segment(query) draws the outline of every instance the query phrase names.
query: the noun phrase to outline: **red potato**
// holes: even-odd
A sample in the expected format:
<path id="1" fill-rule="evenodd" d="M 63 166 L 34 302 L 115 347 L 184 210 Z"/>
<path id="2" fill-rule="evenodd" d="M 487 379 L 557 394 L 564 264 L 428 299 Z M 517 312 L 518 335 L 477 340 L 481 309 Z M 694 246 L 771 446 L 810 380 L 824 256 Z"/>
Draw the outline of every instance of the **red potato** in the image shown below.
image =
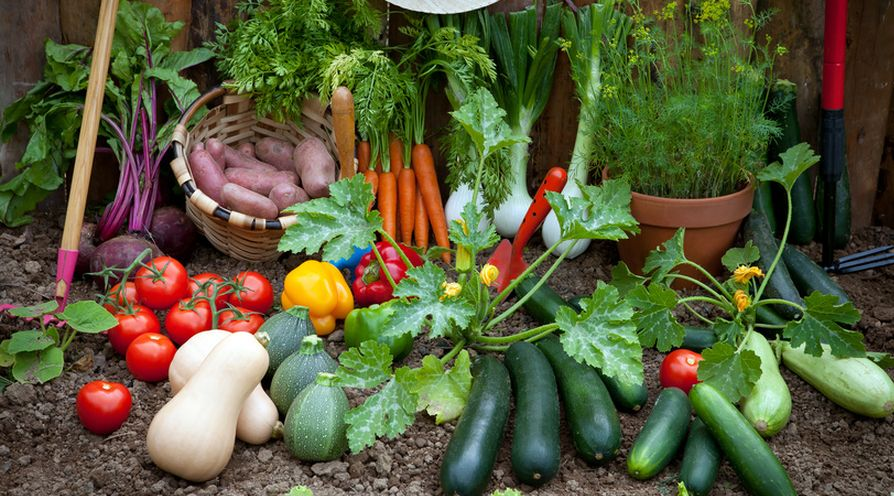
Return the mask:
<path id="1" fill-rule="evenodd" d="M 294 163 L 300 177 L 302 187 L 311 198 L 325 197 L 329 195 L 329 184 L 335 181 L 338 170 L 334 159 L 325 145 L 319 138 L 309 137 L 296 147 L 293 154 Z"/>
<path id="2" fill-rule="evenodd" d="M 198 142 L 194 144 L 193 148 L 194 152 L 196 150 L 205 150 L 205 144 L 202 142 Z"/>
<path id="3" fill-rule="evenodd" d="M 205 149 L 209 152 L 217 163 L 221 165 L 222 169 L 225 165 L 225 152 L 226 144 L 215 138 L 211 138 L 206 141 L 205 145 Z"/>
<path id="4" fill-rule="evenodd" d="M 237 145 L 236 148 L 237 151 L 249 157 L 256 158 L 255 149 L 255 145 L 250 142 L 244 142 Z"/>
<path id="5" fill-rule="evenodd" d="M 248 215 L 264 219 L 274 219 L 278 216 L 279 210 L 274 202 L 265 196 L 233 183 L 227 183 L 222 189 L 223 205 L 232 210 Z"/>
<path id="6" fill-rule="evenodd" d="M 268 195 L 275 185 L 283 183 L 292 184 L 297 184 L 297 174 L 291 171 L 280 171 L 272 172 L 262 171 L 244 168 L 226 168 L 225 175 L 229 182 L 234 183 L 263 195 Z"/>
<path id="7" fill-rule="evenodd" d="M 273 187 L 268 196 L 274 203 L 280 211 L 295 204 L 307 201 L 310 199 L 306 192 L 300 187 L 294 184 L 286 183 L 280 183 Z"/>
<path id="8" fill-rule="evenodd" d="M 258 159 L 274 166 L 279 170 L 290 171 L 295 171 L 295 163 L 293 159 L 294 146 L 289 142 L 279 139 L 269 137 L 265 137 L 258 141 L 255 147 L 255 152 Z"/>
<path id="9" fill-rule="evenodd" d="M 224 149 L 226 168 L 238 168 L 251 169 L 272 172 L 279 170 L 272 165 L 261 161 L 241 153 L 234 148 L 228 145 L 224 145 Z"/>
<path id="10" fill-rule="evenodd" d="M 190 154 L 189 159 L 192 175 L 198 189 L 219 203 L 221 203 L 221 190 L 224 185 L 229 182 L 221 167 L 207 150 L 193 150 Z"/>

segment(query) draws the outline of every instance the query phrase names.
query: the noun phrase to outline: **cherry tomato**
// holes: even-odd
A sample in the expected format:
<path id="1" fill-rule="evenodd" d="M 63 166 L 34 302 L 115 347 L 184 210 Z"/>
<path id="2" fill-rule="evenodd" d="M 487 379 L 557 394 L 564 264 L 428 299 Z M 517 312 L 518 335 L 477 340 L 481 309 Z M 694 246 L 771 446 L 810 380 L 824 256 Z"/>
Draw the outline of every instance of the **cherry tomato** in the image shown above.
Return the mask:
<path id="1" fill-rule="evenodd" d="M 153 332 L 157 333 L 160 332 L 160 323 L 153 311 L 139 304 L 135 304 L 132 308 L 132 313 L 125 310 L 118 311 L 115 316 L 119 324 L 108 331 L 108 335 L 110 343 L 117 353 L 124 355 L 132 341 L 138 336 L 145 333 Z"/>
<path id="2" fill-rule="evenodd" d="M 228 300 L 233 306 L 242 307 L 265 315 L 272 308 L 274 296 L 272 286 L 269 280 L 261 274 L 257 272 L 247 271 L 242 271 L 234 279 L 237 285 L 237 292 L 230 294 Z"/>
<path id="3" fill-rule="evenodd" d="M 242 313 L 241 319 L 232 309 L 221 312 L 219 316 L 219 328 L 231 332 L 247 332 L 254 334 L 266 320 L 260 315 L 244 308 L 236 307 L 236 311 Z"/>
<path id="4" fill-rule="evenodd" d="M 158 382 L 168 378 L 168 370 L 175 354 L 176 348 L 169 338 L 159 333 L 146 333 L 136 338 L 127 349 L 126 358 L 127 368 L 136 379 L 148 382 Z"/>
<path id="5" fill-rule="evenodd" d="M 156 310 L 160 310 L 169 308 L 182 298 L 188 295 L 188 273 L 181 263 L 170 257 L 163 256 L 152 259 L 146 267 L 142 267 L 136 272 L 135 284 L 142 304 Z"/>
<path id="6" fill-rule="evenodd" d="M 226 308 L 227 294 L 233 290 L 229 287 L 223 288 L 219 286 L 225 282 L 223 278 L 215 273 L 206 272 L 191 277 L 188 282 L 188 296 L 193 297 L 200 296 L 211 297 L 217 287 L 218 295 L 214 301 L 218 310 Z"/>
<path id="7" fill-rule="evenodd" d="M 662 362 L 660 368 L 659 377 L 662 387 L 676 387 L 682 390 L 688 394 L 689 390 L 698 382 L 697 374 L 698 370 L 698 363 L 703 358 L 699 353 L 684 349 L 678 349 L 669 353 Z"/>
<path id="8" fill-rule="evenodd" d="M 165 322 L 165 327 L 168 335 L 176 344 L 181 345 L 194 335 L 199 332 L 211 329 L 212 323 L 212 313 L 208 302 L 203 300 L 193 301 L 189 298 L 184 298 L 180 303 L 173 306 L 166 315 Z"/>
<path id="9" fill-rule="evenodd" d="M 114 382 L 100 381 L 92 381 L 81 387 L 76 398 L 76 408 L 78 416 L 83 426 L 88 430 L 99 435 L 106 435 L 118 429 L 128 417 L 132 406 L 132 397 L 128 389 L 122 384 Z"/>

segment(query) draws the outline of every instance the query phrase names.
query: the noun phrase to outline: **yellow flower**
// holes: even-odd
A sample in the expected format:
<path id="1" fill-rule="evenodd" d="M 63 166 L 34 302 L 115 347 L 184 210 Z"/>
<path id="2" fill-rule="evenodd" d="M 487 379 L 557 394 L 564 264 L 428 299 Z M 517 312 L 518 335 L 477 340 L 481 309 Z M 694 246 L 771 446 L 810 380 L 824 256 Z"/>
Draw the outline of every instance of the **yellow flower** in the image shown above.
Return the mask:
<path id="1" fill-rule="evenodd" d="M 491 286 L 497 278 L 499 274 L 499 269 L 495 266 L 491 264 L 487 264 L 482 267 L 480 271 L 479 276 L 481 283 L 487 286 Z"/>
<path id="2" fill-rule="evenodd" d="M 780 56 L 785 55 L 788 51 L 786 47 L 782 45 L 777 45 L 776 50 L 776 54 Z"/>
<path id="3" fill-rule="evenodd" d="M 462 288 L 460 284 L 455 282 L 449 283 L 445 282 L 441 284 L 444 289 L 444 293 L 441 295 L 440 300 L 442 301 L 447 298 L 457 297 L 460 293 Z"/>
<path id="4" fill-rule="evenodd" d="M 737 290 L 734 294 L 733 298 L 737 308 L 739 312 L 743 311 L 750 305 L 751 301 L 749 296 L 742 290 Z"/>
<path id="5" fill-rule="evenodd" d="M 677 2 L 673 1 L 666 4 L 660 12 L 656 12 L 656 17 L 662 20 L 673 20 L 675 16 L 675 12 L 677 7 Z"/>
<path id="6" fill-rule="evenodd" d="M 726 15 L 730 8 L 730 4 L 729 0 L 705 0 L 701 5 L 701 12 L 697 15 L 696 20 L 699 22 L 710 22 L 717 21 Z"/>
<path id="7" fill-rule="evenodd" d="M 733 275 L 734 279 L 737 283 L 744 284 L 748 282 L 752 277 L 763 277 L 764 274 L 759 267 L 741 265 L 737 268 L 735 270 Z"/>
<path id="8" fill-rule="evenodd" d="M 472 266 L 472 261 L 471 252 L 463 244 L 457 244 L 456 253 L 456 270 L 460 272 L 465 272 L 471 270 Z M 453 221 L 459 224 L 464 234 L 468 234 L 469 230 L 463 218 L 460 218 Z"/>

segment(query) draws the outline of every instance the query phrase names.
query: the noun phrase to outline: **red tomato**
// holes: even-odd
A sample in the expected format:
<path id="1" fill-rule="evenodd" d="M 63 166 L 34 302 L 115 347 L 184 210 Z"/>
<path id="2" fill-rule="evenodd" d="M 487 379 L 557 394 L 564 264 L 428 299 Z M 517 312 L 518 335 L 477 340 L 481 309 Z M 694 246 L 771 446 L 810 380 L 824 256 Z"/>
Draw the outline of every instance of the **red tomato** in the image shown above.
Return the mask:
<path id="1" fill-rule="evenodd" d="M 119 283 L 113 286 L 109 291 L 107 295 L 109 299 L 117 304 L 119 308 L 126 307 L 128 302 L 132 305 L 138 304 L 138 293 L 134 282 L 127 281 L 122 292 L 121 288 L 121 284 Z M 113 310 L 106 307 L 114 313 L 117 309 Z M 108 306 L 110 306 L 114 308 L 113 304 Z"/>
<path id="2" fill-rule="evenodd" d="M 218 296 L 214 300 L 218 311 L 226 307 L 227 298 L 228 293 L 233 290 L 228 287 L 221 288 L 220 285 L 224 284 L 224 279 L 216 273 L 205 272 L 189 278 L 188 285 L 188 296 L 193 297 L 201 296 L 210 298 L 213 294 L 216 288 L 218 292 Z"/>
<path id="3" fill-rule="evenodd" d="M 128 389 L 122 384 L 114 382 L 98 381 L 93 381 L 82 386 L 77 395 L 76 402 L 76 408 L 78 416 L 83 426 L 88 430 L 99 435 L 106 435 L 118 429 L 128 417 L 132 404 L 132 397 Z"/>
<path id="4" fill-rule="evenodd" d="M 662 362 L 660 368 L 659 377 L 662 387 L 676 387 L 682 390 L 688 394 L 693 385 L 699 382 L 697 377 L 698 367 L 698 362 L 702 360 L 702 356 L 699 353 L 684 349 L 678 349 L 669 353 Z"/>
<path id="5" fill-rule="evenodd" d="M 188 273 L 181 263 L 170 257 L 163 256 L 154 258 L 146 267 L 142 267 L 136 272 L 135 284 L 142 304 L 156 310 L 160 310 L 169 308 L 182 298 L 188 295 Z"/>
<path id="6" fill-rule="evenodd" d="M 168 378 L 168 370 L 175 354 L 176 348 L 169 338 L 161 334 L 155 333 L 146 333 L 136 338 L 127 349 L 126 358 L 127 368 L 136 379 L 148 382 L 158 382 Z"/>
<path id="7" fill-rule="evenodd" d="M 166 315 L 165 322 L 165 327 L 168 335 L 176 344 L 181 345 L 194 335 L 199 332 L 211 329 L 212 325 L 212 313 L 208 302 L 202 300 L 191 302 L 190 298 L 184 298 L 180 303 L 173 306 Z"/>
<path id="8" fill-rule="evenodd" d="M 219 328 L 231 332 L 247 332 L 254 334 L 266 320 L 260 315 L 244 308 L 236 307 L 236 311 L 244 314 L 240 317 L 232 310 L 226 310 L 220 313 L 219 318 Z"/>
<path id="9" fill-rule="evenodd" d="M 265 314 L 272 308 L 274 296 L 272 286 L 269 280 L 261 274 L 257 272 L 247 271 L 242 271 L 233 279 L 236 284 L 236 292 L 229 295 L 228 301 L 233 305 L 239 307 L 243 307 L 253 311 Z"/>
<path id="10" fill-rule="evenodd" d="M 134 304 L 131 313 L 123 309 L 114 315 L 119 324 L 108 331 L 108 335 L 110 343 L 117 353 L 124 355 L 128 347 L 135 338 L 142 334 L 152 332 L 156 333 L 160 332 L 160 324 L 158 319 L 154 313 L 150 309 L 138 304 Z"/>

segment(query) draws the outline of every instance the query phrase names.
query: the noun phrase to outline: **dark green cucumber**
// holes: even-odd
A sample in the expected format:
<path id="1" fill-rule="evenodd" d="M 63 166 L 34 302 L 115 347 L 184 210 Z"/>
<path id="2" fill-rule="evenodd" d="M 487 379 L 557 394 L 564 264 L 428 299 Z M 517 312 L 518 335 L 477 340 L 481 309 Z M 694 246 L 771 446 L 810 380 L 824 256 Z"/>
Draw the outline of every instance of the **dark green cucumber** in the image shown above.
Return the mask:
<path id="1" fill-rule="evenodd" d="M 486 355 L 477 358 L 472 368 L 473 380 L 469 397 L 464 411 L 455 429 L 444 455 L 440 471 L 440 480 L 444 494 L 448 496 L 477 496 L 483 494 L 488 484 L 501 443 L 510 408 L 510 378 L 505 366 L 496 358 Z"/>
<path id="2" fill-rule="evenodd" d="M 531 297 L 527 299 L 523 305 L 524 310 L 542 325 L 555 322 L 555 315 L 559 308 L 569 306 L 567 302 L 547 284 L 543 283 Z M 534 277 L 528 277 L 518 283 L 514 290 L 516 296 L 520 298 L 530 292 L 536 284 L 538 279 Z"/>
<path id="3" fill-rule="evenodd" d="M 693 407 L 698 417 L 703 421 L 736 472 L 749 493 L 758 496 L 773 496 L 796 495 L 795 490 L 787 473 L 771 449 L 740 411 L 719 391 L 707 383 L 697 383 L 692 389 L 689 396 Z"/>
<path id="4" fill-rule="evenodd" d="M 680 472 L 680 479 L 685 485 L 691 496 L 704 496 L 709 494 L 716 478 L 722 457 L 722 453 L 719 446 L 712 436 L 703 422 L 697 417 L 690 422 L 689 432 L 685 446 Z"/>
<path id="5" fill-rule="evenodd" d="M 628 472 L 631 476 L 637 479 L 647 479 L 654 476 L 670 463 L 682 444 L 686 434 L 690 419 L 690 405 L 686 393 L 677 388 L 666 388 L 661 391 L 651 412 L 642 429 L 634 441 L 627 460 Z"/>
<path id="6" fill-rule="evenodd" d="M 849 175 L 847 167 L 845 166 L 841 177 L 836 184 L 836 195 L 834 208 L 835 214 L 835 226 L 833 240 L 834 247 L 839 249 L 845 247 L 850 239 L 851 233 L 851 202 L 849 182 Z M 824 182 L 820 179 L 817 180 L 816 195 L 816 214 L 818 223 L 815 241 L 823 242 L 824 238 L 824 204 L 823 200 L 824 192 Z"/>
<path id="7" fill-rule="evenodd" d="M 760 182 L 758 186 L 755 190 L 753 201 L 753 209 L 761 212 L 767 217 L 771 230 L 775 233 L 777 230 L 776 219 L 772 194 L 772 182 Z"/>
<path id="8" fill-rule="evenodd" d="M 714 345 L 717 341 L 715 333 L 712 329 L 692 326 L 684 326 L 685 335 L 680 347 L 681 348 L 699 352 Z"/>
<path id="9" fill-rule="evenodd" d="M 797 86 L 788 80 L 777 80 L 771 91 L 771 98 L 779 103 L 777 112 L 772 112 L 770 117 L 780 125 L 782 134 L 768 143 L 768 163 L 779 160 L 779 154 L 785 152 L 789 147 L 802 143 L 797 115 L 796 102 Z M 812 175 L 809 169 L 796 179 L 791 192 L 792 206 L 792 218 L 788 241 L 800 245 L 808 243 L 815 237 L 817 226 L 812 183 Z M 774 184 L 775 195 L 773 199 L 776 215 L 776 227 L 772 230 L 781 237 L 785 222 L 787 203 L 784 189 Z"/>
<path id="10" fill-rule="evenodd" d="M 850 301 L 846 292 L 833 280 L 827 274 L 823 269 L 807 256 L 792 246 L 787 246 L 783 254 L 783 260 L 789 270 L 792 279 L 802 296 L 806 296 L 812 292 L 816 291 L 838 297 L 839 303 L 845 303 Z"/>
<path id="11" fill-rule="evenodd" d="M 516 342 L 510 346 L 505 355 L 505 363 L 511 377 L 515 401 L 515 418 L 511 452 L 511 463 L 513 472 L 520 481 L 526 484 L 537 487 L 548 482 L 558 473 L 560 459 L 559 422 L 559 403 L 557 386 L 555 376 L 547 359 L 535 345 L 525 342 Z"/>
<path id="12" fill-rule="evenodd" d="M 621 431 L 619 418 L 608 391 L 594 368 L 578 362 L 566 354 L 557 338 L 551 336 L 539 341 L 537 345 L 547 358 L 557 378 L 566 415 L 576 452 L 589 464 L 602 464 L 614 458 L 620 449 Z"/>
<path id="13" fill-rule="evenodd" d="M 768 270 L 778 250 L 778 246 L 765 217 L 760 213 L 753 210 L 744 223 L 744 233 L 746 241 L 751 239 L 760 252 L 759 265 L 764 271 Z M 803 301 L 796 287 L 792 281 L 785 264 L 781 262 L 777 264 L 763 294 L 769 298 L 788 300 L 803 306 Z M 795 308 L 788 305 L 778 304 L 771 307 L 784 319 L 796 319 L 801 315 Z"/>
<path id="14" fill-rule="evenodd" d="M 756 320 L 760 323 L 774 325 L 787 325 L 788 320 L 779 315 L 775 310 L 767 306 L 760 306 L 756 308 Z"/>

